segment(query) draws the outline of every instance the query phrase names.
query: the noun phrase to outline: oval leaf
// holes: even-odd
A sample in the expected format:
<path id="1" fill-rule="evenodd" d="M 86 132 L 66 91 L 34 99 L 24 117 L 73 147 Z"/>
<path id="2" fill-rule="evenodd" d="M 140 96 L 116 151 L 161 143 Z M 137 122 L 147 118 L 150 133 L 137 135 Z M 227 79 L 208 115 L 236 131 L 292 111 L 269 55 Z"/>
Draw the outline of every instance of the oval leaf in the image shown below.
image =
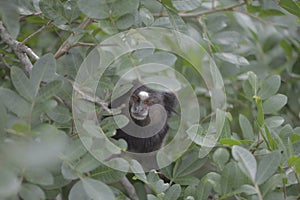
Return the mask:
<path id="1" fill-rule="evenodd" d="M 287 102 L 287 98 L 286 96 L 281 94 L 276 94 L 278 95 L 275 95 L 266 100 L 263 104 L 263 109 L 265 114 L 269 114 L 274 113 L 280 110 Z"/>
<path id="2" fill-rule="evenodd" d="M 244 115 L 240 114 L 239 117 L 239 123 L 243 134 L 243 138 L 246 139 L 253 139 L 254 135 L 253 129 L 251 123 L 249 121 Z"/>
<path id="3" fill-rule="evenodd" d="M 24 183 L 26 184 L 22 184 L 22 187 L 19 193 L 19 195 L 23 198 L 21 199 L 28 200 L 37 200 L 46 199 L 44 191 L 39 187 L 36 185 L 30 184 Z"/>
<path id="4" fill-rule="evenodd" d="M 276 93 L 279 89 L 281 83 L 281 79 L 279 75 L 274 75 L 268 78 L 264 81 L 260 90 L 258 93 L 258 97 L 259 95 L 263 100 L 268 98 L 276 94 Z"/>
<path id="5" fill-rule="evenodd" d="M 249 65 L 249 64 L 248 60 L 244 57 L 230 53 L 216 53 L 215 55 L 222 60 L 233 64 L 240 65 Z"/>
<path id="6" fill-rule="evenodd" d="M 100 181 L 94 179 L 88 178 L 84 178 L 83 180 L 82 178 L 83 187 L 85 191 L 90 198 L 94 200 L 114 200 L 115 198 L 113 193 L 109 187 L 105 184 Z"/>
<path id="7" fill-rule="evenodd" d="M 11 72 L 11 78 L 14 85 L 19 94 L 25 98 L 25 99 L 30 101 L 32 100 L 34 95 L 34 91 L 32 86 L 31 83 L 28 78 L 25 74 L 20 68 L 16 67 L 12 67 Z"/>
<path id="8" fill-rule="evenodd" d="M 238 165 L 245 175 L 248 176 L 254 183 L 255 179 L 257 170 L 257 164 L 255 159 L 253 155 L 246 149 L 242 147 L 238 146 L 233 146 L 232 150 L 232 154 L 235 160 L 238 161 Z"/>
<path id="9" fill-rule="evenodd" d="M 256 181 L 259 185 L 263 183 L 268 179 L 275 173 L 279 166 L 281 161 L 280 156 L 281 156 L 279 151 L 274 151 L 269 154 L 265 155 L 261 157 L 259 162 L 258 163 L 258 167 L 256 177 Z"/>

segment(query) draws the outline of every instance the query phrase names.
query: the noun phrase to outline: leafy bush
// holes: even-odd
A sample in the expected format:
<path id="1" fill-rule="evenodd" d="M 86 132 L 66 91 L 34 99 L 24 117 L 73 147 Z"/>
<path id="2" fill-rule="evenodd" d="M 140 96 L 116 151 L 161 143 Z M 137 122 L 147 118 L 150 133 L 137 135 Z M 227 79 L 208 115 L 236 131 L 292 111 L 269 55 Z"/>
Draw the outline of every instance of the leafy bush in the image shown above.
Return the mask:
<path id="1" fill-rule="evenodd" d="M 1 40 L 0 85 L 0 199 L 68 199 L 72 200 L 93 199 L 173 199 L 199 200 L 210 199 L 282 199 L 295 200 L 300 198 L 300 59 L 300 25 L 300 1 L 286 0 L 275 1 L 265 0 L 253 1 L 243 0 L 212 1 L 150 0 L 109 0 L 69 0 L 7 1 L 1 0 L 0 5 L 0 34 Z M 100 132 L 109 138 L 114 134 L 117 126 L 109 117 L 100 122 L 101 128 L 93 123 L 98 118 L 111 112 L 107 105 L 114 88 L 120 77 L 137 66 L 145 74 L 157 73 L 168 77 L 169 87 L 183 88 L 182 79 L 187 80 L 200 103 L 197 125 L 188 124 L 186 134 L 192 142 L 186 150 L 175 155 L 176 159 L 169 165 L 158 171 L 152 170 L 146 173 L 139 162 L 133 160 L 128 166 L 130 173 L 116 169 L 127 167 L 124 161 L 117 158 L 113 169 L 99 161 L 91 151 L 101 149 L 101 140 L 92 149 L 88 139 L 80 137 L 85 130 L 99 137 Z M 208 132 L 210 121 L 216 115 L 216 132 L 220 132 L 216 145 L 207 148 L 202 136 Z M 169 122 L 170 127 L 167 142 L 174 138 L 182 117 L 189 118 L 188 114 L 181 117 L 174 115 Z M 165 38 L 161 35 L 151 35 L 136 34 L 148 29 L 153 30 L 175 30 L 176 38 Z M 115 47 L 129 48 L 137 41 L 146 46 L 137 50 L 129 51 L 120 57 L 113 57 Z M 117 148 L 110 151 L 119 153 L 127 148 L 126 142 L 112 140 Z M 78 73 L 83 65 L 88 67 L 83 71 L 87 77 L 77 88 Z M 160 42 L 174 51 L 155 49 L 155 41 Z M 96 70 L 100 64 L 111 64 L 103 74 Z M 200 62 L 215 63 L 217 67 L 195 66 Z M 94 49 L 99 50 L 101 57 L 94 62 L 86 58 L 98 55 Z M 217 86 L 222 85 L 221 89 L 212 94 L 210 84 Z M 196 46 L 186 44 L 185 37 L 192 38 Z M 188 102 L 179 108 L 195 109 Z M 223 112 L 213 107 L 218 105 L 225 106 Z M 226 102 L 222 101 L 222 91 L 226 92 Z M 97 116 L 88 114 L 96 107 Z M 90 88 L 94 88 L 96 97 L 90 94 Z M 77 119 L 78 115 L 85 118 L 84 122 Z M 116 40 L 122 37 L 133 41 Z M 76 127 L 77 122 L 82 124 L 82 129 Z M 202 45 L 203 49 L 196 49 L 198 43 Z M 103 152 L 98 151 L 99 156 L 106 157 Z M 121 116 L 118 121 L 127 124 Z M 178 40 L 182 46 L 173 45 Z M 207 83 L 206 74 L 212 81 Z M 80 96 L 74 104 L 75 95 Z M 113 38 L 114 43 L 105 43 Z M 102 77 L 99 83 L 92 82 Z M 129 91 L 125 86 L 121 92 Z M 197 70 L 201 72 L 202 77 L 197 75 Z"/>

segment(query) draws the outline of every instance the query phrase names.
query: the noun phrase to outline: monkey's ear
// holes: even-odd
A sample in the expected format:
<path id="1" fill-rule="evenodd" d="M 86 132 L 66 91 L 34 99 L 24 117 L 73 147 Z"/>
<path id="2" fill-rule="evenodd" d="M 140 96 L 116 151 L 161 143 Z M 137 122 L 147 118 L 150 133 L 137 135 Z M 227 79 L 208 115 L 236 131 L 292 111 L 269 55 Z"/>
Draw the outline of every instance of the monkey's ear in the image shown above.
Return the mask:
<path id="1" fill-rule="evenodd" d="M 176 111 L 174 110 L 178 102 L 177 101 L 176 95 L 174 93 L 168 92 L 163 92 L 164 105 L 169 116 L 172 113 L 170 112 L 175 112 L 176 114 Z"/>

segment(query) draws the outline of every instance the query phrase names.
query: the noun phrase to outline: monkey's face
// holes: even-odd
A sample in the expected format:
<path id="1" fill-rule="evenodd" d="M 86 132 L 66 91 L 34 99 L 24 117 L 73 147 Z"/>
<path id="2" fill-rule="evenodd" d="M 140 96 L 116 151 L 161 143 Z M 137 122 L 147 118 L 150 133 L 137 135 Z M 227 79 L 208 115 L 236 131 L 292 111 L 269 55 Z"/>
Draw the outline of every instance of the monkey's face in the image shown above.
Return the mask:
<path id="1" fill-rule="evenodd" d="M 159 103 L 157 98 L 155 97 L 150 93 L 146 91 L 140 90 L 142 91 L 135 91 L 131 97 L 130 100 L 130 111 L 131 117 L 135 119 L 136 120 L 144 120 L 148 117 L 149 113 L 149 110 L 152 105 Z"/>

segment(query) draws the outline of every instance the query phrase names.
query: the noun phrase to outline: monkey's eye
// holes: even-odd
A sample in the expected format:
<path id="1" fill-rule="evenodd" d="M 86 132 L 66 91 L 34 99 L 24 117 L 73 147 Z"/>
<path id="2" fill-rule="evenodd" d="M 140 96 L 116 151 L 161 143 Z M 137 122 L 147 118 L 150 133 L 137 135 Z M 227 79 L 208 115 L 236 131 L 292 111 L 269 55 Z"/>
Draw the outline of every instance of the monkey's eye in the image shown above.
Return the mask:
<path id="1" fill-rule="evenodd" d="M 145 104 L 150 105 L 152 102 L 152 100 L 148 98 L 149 99 L 145 99 L 144 102 Z"/>
<path id="2" fill-rule="evenodd" d="M 135 101 L 139 101 L 139 97 L 135 95 L 132 95 L 132 99 Z"/>

